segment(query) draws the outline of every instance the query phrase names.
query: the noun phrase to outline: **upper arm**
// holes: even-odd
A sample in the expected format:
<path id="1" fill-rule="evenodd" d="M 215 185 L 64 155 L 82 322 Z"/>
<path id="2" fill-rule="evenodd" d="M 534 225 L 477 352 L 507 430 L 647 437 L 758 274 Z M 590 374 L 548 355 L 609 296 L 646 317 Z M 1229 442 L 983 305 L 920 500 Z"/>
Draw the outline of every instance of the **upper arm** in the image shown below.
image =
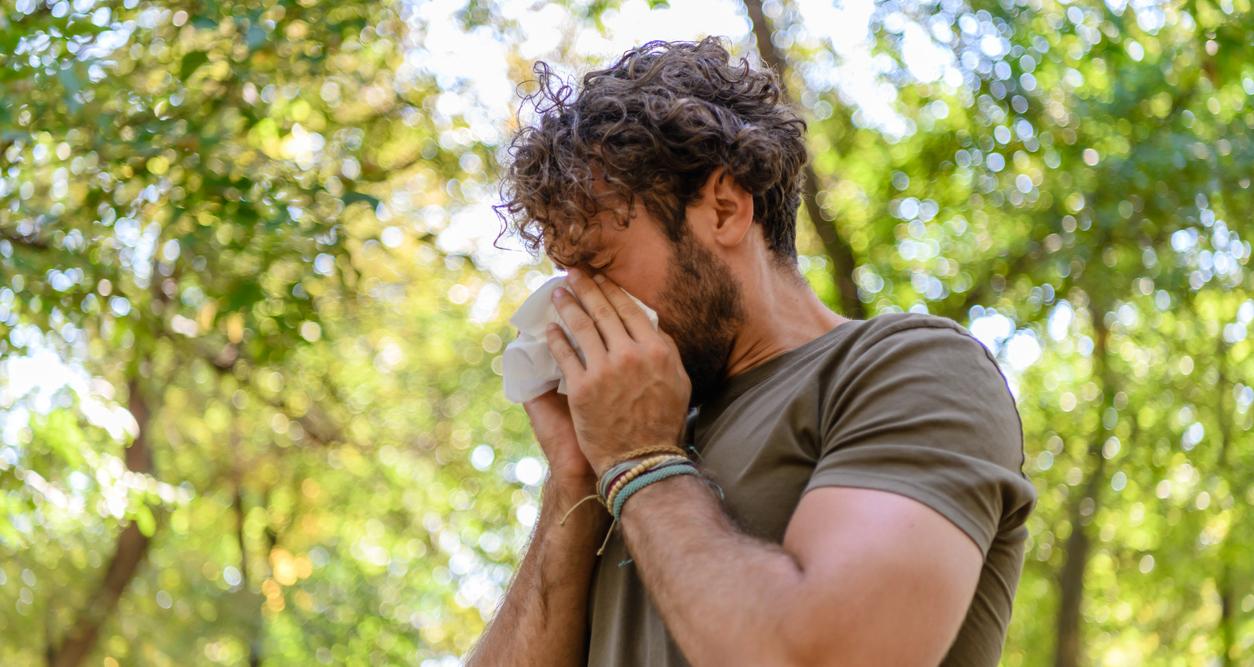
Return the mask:
<path id="1" fill-rule="evenodd" d="M 795 558 L 802 572 L 801 596 L 789 607 L 788 617 L 779 622 L 798 665 L 936 665 L 941 661 L 957 633 L 975 591 L 984 559 L 981 549 L 968 535 L 932 508 L 910 498 L 885 491 L 847 487 L 819 487 L 804 495 L 787 528 L 782 547 Z"/>
<path id="2" fill-rule="evenodd" d="M 783 545 L 804 571 L 805 590 L 782 631 L 796 635 L 790 645 L 815 653 L 801 664 L 822 664 L 833 654 L 839 664 L 935 665 L 942 659 L 957 633 L 975 592 L 986 554 L 998 533 L 1022 522 L 1034 503 L 1035 491 L 1020 471 L 1023 454 L 1021 425 L 1004 377 L 984 347 L 973 338 L 949 327 L 918 327 L 890 332 L 859 349 L 849 379 L 825 399 L 815 471 L 787 528 Z"/>

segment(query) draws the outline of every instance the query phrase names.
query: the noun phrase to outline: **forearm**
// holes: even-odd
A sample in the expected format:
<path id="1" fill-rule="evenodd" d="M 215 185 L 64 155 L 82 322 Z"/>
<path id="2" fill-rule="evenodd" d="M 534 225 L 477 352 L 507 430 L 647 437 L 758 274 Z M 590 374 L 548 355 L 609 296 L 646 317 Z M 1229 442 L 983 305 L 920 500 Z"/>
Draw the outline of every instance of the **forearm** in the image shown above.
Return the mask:
<path id="1" fill-rule="evenodd" d="M 786 624 L 788 602 L 801 596 L 802 573 L 794 558 L 777 545 L 753 539 L 737 531 L 707 485 L 691 476 L 679 476 L 649 485 L 631 497 L 622 512 L 622 527 L 628 549 L 652 600 L 683 653 L 694 666 L 757 664 L 788 665 L 789 645 Z"/>
<path id="2" fill-rule="evenodd" d="M 579 500 L 578 495 L 546 485 L 536 529 L 524 558 L 494 618 L 467 660 L 467 667 L 483 667 L 506 664 L 524 666 L 535 665 L 554 666 L 583 665 L 587 624 L 587 597 L 598 545 L 608 524 L 603 507 L 589 501 L 569 515 L 565 525 L 559 525 L 560 518 Z"/>

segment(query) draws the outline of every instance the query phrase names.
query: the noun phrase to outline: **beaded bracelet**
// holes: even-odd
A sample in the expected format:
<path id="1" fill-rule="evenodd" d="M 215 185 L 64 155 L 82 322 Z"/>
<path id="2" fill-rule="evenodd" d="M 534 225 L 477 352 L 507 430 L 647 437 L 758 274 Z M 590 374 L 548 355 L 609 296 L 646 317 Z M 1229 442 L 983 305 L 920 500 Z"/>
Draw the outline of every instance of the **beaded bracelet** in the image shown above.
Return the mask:
<path id="1" fill-rule="evenodd" d="M 641 469 L 647 462 L 657 465 L 663 462 L 676 460 L 681 461 L 688 461 L 688 457 L 677 454 L 665 454 L 643 459 L 636 459 L 626 462 L 627 466 L 617 466 L 609 471 L 598 484 L 603 499 L 608 499 L 611 491 L 621 481 L 625 483 L 624 476 L 634 471 L 633 476 L 640 474 L 648 468 Z"/>
<path id="2" fill-rule="evenodd" d="M 603 499 L 607 505 L 624 485 L 659 464 L 672 461 L 688 461 L 686 457 L 673 454 L 666 454 L 652 457 L 642 460 L 626 472 L 622 474 L 610 484 L 609 489 Z"/>
<path id="3" fill-rule="evenodd" d="M 681 465 L 694 465 L 689 459 L 675 456 L 656 463 L 642 470 L 637 470 L 629 479 L 626 473 L 620 476 L 610 488 L 610 492 L 606 496 L 602 498 L 602 504 L 609 510 L 616 495 L 621 492 L 622 488 L 633 479 L 650 472 L 672 466 Z"/>
<path id="4" fill-rule="evenodd" d="M 612 483 L 617 477 L 628 470 L 648 455 L 671 454 L 687 457 L 687 453 L 682 448 L 672 445 L 659 445 L 636 449 L 629 452 L 600 476 L 597 486 L 598 495 L 605 498 Z"/>
<path id="5" fill-rule="evenodd" d="M 674 458 L 679 458 L 674 454 L 662 454 L 633 460 L 628 468 L 618 473 L 611 478 L 607 475 L 604 498 L 607 499 L 611 496 L 615 489 L 620 487 L 624 483 L 644 472 L 653 465 Z"/>
<path id="6" fill-rule="evenodd" d="M 612 466 L 597 481 L 594 493 L 581 499 L 568 509 L 560 520 L 558 525 L 565 525 L 567 519 L 578 507 L 588 500 L 595 500 L 601 503 L 608 511 L 610 507 L 609 502 L 616 490 L 614 483 L 620 487 L 630 479 L 624 476 L 632 471 L 632 478 L 647 471 L 681 463 L 692 463 L 680 447 L 668 445 L 641 448 L 630 452 L 627 457 Z M 647 458 L 640 458 L 634 455 L 651 453 L 652 452 L 664 452 L 664 454 Z"/>
<path id="7" fill-rule="evenodd" d="M 696 467 L 690 463 L 686 465 L 671 466 L 663 469 L 653 470 L 643 474 L 629 482 L 615 497 L 611 506 L 611 513 L 615 521 L 620 520 L 622 510 L 627 500 L 637 492 L 655 482 L 672 477 L 682 475 L 700 475 Z"/>
<path id="8" fill-rule="evenodd" d="M 604 500 L 613 481 L 639 463 L 643 458 L 631 458 L 622 461 L 614 465 L 601 475 L 597 483 L 596 490 L 598 496 Z"/>

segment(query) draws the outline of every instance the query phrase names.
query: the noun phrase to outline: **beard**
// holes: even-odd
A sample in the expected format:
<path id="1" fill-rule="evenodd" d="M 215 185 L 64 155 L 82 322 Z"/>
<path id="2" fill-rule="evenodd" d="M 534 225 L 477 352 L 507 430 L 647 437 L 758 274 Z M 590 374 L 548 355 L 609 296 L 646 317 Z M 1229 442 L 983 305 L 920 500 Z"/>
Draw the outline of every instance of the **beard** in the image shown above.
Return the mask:
<path id="1" fill-rule="evenodd" d="M 724 380 L 733 343 L 745 319 L 744 307 L 740 287 L 727 264 L 701 244 L 686 228 L 681 238 L 673 244 L 675 259 L 667 270 L 663 308 L 659 310 L 659 327 L 674 339 L 692 386 L 689 408 L 701 405 L 717 392 Z"/>

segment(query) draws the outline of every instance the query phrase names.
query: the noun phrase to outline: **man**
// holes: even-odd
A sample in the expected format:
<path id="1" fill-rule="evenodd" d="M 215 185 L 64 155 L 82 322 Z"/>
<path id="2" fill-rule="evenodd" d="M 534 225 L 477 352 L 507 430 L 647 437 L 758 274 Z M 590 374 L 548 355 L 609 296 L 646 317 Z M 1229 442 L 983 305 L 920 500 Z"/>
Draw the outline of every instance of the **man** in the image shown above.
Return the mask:
<path id="1" fill-rule="evenodd" d="M 804 123 L 781 102 L 773 75 L 733 64 L 716 39 L 697 42 L 651 42 L 626 54 L 610 68 L 588 74 L 576 99 L 542 81 L 541 92 L 553 104 L 515 139 L 507 181 L 514 196 L 502 207 L 522 220 L 517 229 L 568 271 L 572 292 L 555 291 L 555 304 L 584 354 L 583 361 L 556 325 L 547 341 L 568 382 L 568 397 L 551 392 L 524 405 L 550 467 L 533 540 L 501 607 L 469 659 L 469 665 L 718 665 L 996 665 L 1001 651 L 1023 559 L 1024 523 L 1036 496 L 1023 472 L 1022 430 L 1013 400 L 994 358 L 963 328 L 949 319 L 907 312 L 851 321 L 827 309 L 795 268 L 795 219 L 805 159 Z M 637 447 L 679 443 L 692 449 L 705 479 L 684 474 L 652 483 L 630 496 L 602 557 L 595 554 L 610 521 L 604 508 L 591 502 L 575 507 L 607 469 Z M 658 311 L 657 331 L 624 290 Z"/>

